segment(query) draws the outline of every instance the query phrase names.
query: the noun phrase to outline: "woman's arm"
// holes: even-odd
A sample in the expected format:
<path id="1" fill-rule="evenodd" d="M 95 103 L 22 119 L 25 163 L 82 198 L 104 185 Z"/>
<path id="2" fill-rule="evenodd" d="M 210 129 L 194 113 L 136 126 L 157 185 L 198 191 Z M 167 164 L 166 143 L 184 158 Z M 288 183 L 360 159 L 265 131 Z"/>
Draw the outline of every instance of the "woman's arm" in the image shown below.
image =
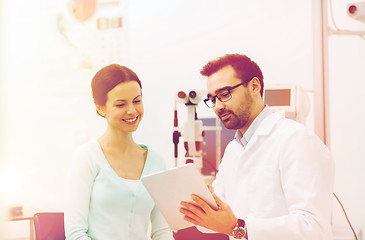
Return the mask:
<path id="1" fill-rule="evenodd" d="M 88 240 L 91 238 L 87 235 L 88 227 L 88 222 L 89 202 L 95 176 L 96 176 L 97 171 L 89 154 L 79 150 L 74 156 L 72 161 L 70 170 L 66 179 L 65 194 L 65 232 L 67 240 Z"/>
<path id="2" fill-rule="evenodd" d="M 156 206 L 155 205 L 151 213 L 151 224 L 152 222 L 151 236 L 152 240 L 171 240 L 175 239 L 173 237 L 172 231 L 162 215 Z"/>

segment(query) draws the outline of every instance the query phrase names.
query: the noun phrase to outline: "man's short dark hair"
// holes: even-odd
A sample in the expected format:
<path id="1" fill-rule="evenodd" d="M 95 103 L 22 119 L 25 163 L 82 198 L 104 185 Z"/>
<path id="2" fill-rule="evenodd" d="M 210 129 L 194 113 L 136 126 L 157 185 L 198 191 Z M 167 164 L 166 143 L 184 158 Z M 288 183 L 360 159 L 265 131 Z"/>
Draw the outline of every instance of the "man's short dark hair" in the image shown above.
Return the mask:
<path id="1" fill-rule="evenodd" d="M 263 80 L 263 75 L 261 70 L 257 64 L 248 57 L 244 55 L 240 54 L 227 54 L 223 56 L 209 62 L 204 66 L 200 72 L 204 76 L 210 76 L 221 69 L 229 65 L 232 66 L 236 73 L 236 76 L 243 82 L 249 82 L 253 77 L 257 77 L 259 79 L 261 87 L 260 93 L 263 98 L 264 85 Z"/>

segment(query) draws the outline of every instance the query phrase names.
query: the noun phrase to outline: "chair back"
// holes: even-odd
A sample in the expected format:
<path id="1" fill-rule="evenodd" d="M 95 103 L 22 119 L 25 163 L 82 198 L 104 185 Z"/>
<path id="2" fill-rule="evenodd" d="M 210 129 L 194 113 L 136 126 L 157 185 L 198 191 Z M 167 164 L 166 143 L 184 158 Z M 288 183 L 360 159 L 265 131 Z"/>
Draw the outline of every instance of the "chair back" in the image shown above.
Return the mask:
<path id="1" fill-rule="evenodd" d="M 39 212 L 41 213 L 36 213 L 33 218 L 34 222 L 35 238 L 37 240 L 65 240 L 64 219 L 64 213 L 62 212 Z"/>

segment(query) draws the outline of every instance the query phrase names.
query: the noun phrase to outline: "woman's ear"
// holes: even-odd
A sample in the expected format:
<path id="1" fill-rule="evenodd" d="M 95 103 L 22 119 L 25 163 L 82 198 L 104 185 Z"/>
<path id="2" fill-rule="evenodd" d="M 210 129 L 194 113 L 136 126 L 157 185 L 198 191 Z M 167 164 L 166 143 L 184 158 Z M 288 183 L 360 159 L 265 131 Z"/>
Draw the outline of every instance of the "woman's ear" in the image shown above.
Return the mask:
<path id="1" fill-rule="evenodd" d="M 105 118 L 105 106 L 101 106 L 97 104 L 95 104 L 96 108 L 97 114 Z"/>

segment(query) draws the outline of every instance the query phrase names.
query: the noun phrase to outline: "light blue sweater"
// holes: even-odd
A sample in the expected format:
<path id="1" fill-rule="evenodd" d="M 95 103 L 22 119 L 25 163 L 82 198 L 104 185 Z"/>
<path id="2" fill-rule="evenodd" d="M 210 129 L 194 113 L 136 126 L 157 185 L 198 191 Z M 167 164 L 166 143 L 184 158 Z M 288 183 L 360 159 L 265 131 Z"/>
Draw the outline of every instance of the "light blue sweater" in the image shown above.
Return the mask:
<path id="1" fill-rule="evenodd" d="M 78 148 L 72 162 L 72 166 L 66 182 L 65 203 L 65 227 L 66 239 L 71 240 L 87 239 L 98 240 L 146 240 L 150 237 L 154 240 L 173 240 L 172 232 L 143 185 L 140 180 L 136 189 L 132 190 L 121 177 L 119 177 L 111 167 L 105 157 L 97 140 L 94 139 Z M 165 169 L 165 163 L 162 158 L 149 148 L 142 176 L 161 171 Z M 143 144 L 139 146 L 147 149 Z M 149 232 L 149 225 L 151 228 Z"/>

